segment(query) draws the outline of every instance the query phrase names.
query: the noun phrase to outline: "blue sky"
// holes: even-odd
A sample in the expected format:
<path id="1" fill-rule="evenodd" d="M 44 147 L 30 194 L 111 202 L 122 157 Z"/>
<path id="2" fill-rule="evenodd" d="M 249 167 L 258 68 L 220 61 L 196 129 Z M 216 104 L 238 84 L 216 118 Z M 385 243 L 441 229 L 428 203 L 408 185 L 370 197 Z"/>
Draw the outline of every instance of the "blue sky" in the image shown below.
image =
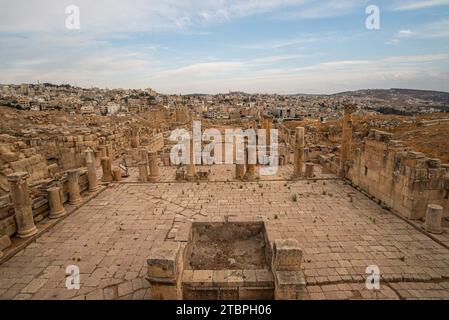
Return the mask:
<path id="1" fill-rule="evenodd" d="M 449 0 L 406 0 L 376 1 L 352 0 L 242 0 L 238 1 L 208 0 L 169 0 L 165 1 L 141 0 L 69 0 L 0 0 L 0 83 L 44 82 L 65 83 L 87 87 L 93 86 L 115 88 L 151 88 L 164 93 L 189 93 L 196 92 L 213 93 L 240 90 L 248 92 L 273 93 L 328 93 L 366 88 L 381 88 L 400 87 L 449 91 Z M 66 5 L 75 4 L 80 8 L 80 30 L 65 29 Z M 366 14 L 365 9 L 370 4 L 380 8 L 380 30 L 368 30 L 365 26 Z"/>

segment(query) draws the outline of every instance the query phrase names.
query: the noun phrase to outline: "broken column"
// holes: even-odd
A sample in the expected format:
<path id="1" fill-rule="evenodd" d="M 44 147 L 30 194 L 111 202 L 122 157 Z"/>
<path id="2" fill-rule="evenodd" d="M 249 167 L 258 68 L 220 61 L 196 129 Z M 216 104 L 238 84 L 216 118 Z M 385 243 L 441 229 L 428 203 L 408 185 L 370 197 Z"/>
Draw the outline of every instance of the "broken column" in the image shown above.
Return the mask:
<path id="1" fill-rule="evenodd" d="M 113 180 L 118 182 L 122 180 L 122 176 L 121 169 L 119 167 L 115 167 L 113 170 Z"/>
<path id="2" fill-rule="evenodd" d="M 271 137 L 272 123 L 272 119 L 268 117 L 266 118 L 265 119 L 266 138 L 266 147 L 269 152 L 269 147 L 271 143 Z"/>
<path id="3" fill-rule="evenodd" d="M 131 137 L 131 147 L 133 148 L 137 148 L 139 145 L 139 129 L 137 128 L 132 128 Z"/>
<path id="4" fill-rule="evenodd" d="M 157 152 L 150 152 L 148 155 L 149 159 L 150 173 L 149 181 L 151 182 L 155 182 L 159 181 L 158 161 L 158 156 Z"/>
<path id="5" fill-rule="evenodd" d="M 297 127 L 296 130 L 296 141 L 294 156 L 294 177 L 299 177 L 302 175 L 303 171 L 303 167 L 304 147 L 305 144 L 304 139 L 305 129 L 302 127 Z"/>
<path id="6" fill-rule="evenodd" d="M 107 151 L 106 146 L 102 145 L 97 147 L 99 148 L 98 149 L 100 153 L 100 158 L 107 157 Z"/>
<path id="7" fill-rule="evenodd" d="M 80 170 L 78 169 L 72 169 L 67 171 L 68 177 L 68 184 L 69 200 L 69 204 L 73 205 L 77 205 L 81 203 L 82 202 L 82 198 L 80 192 L 79 180 Z"/>
<path id="8" fill-rule="evenodd" d="M 352 149 L 351 151 L 352 143 L 352 118 L 351 114 L 356 110 L 356 106 L 353 104 L 346 104 L 344 107 L 344 113 L 342 121 L 342 138 L 340 152 L 340 176 L 346 176 L 346 170 L 345 166 L 347 161 L 351 160 L 352 156 Z"/>
<path id="9" fill-rule="evenodd" d="M 86 160 L 87 172 L 88 178 L 89 192 L 93 192 L 98 191 L 99 187 L 97 179 L 96 170 L 95 160 L 93 151 L 90 149 L 85 150 L 86 156 Z"/>
<path id="10" fill-rule="evenodd" d="M 139 152 L 140 154 L 140 161 L 145 162 L 147 162 L 149 160 L 148 155 L 148 150 L 145 148 L 140 148 Z"/>
<path id="11" fill-rule="evenodd" d="M 49 203 L 50 211 L 49 217 L 52 219 L 56 219 L 61 217 L 65 215 L 66 211 L 63 206 L 62 202 L 61 193 L 61 188 L 57 187 L 52 187 L 48 189 L 47 188 L 48 195 L 48 199 Z"/>
<path id="12" fill-rule="evenodd" d="M 142 182 L 148 182 L 149 177 L 148 174 L 148 169 L 147 162 L 140 162 L 138 163 L 139 173 L 139 181 Z"/>
<path id="13" fill-rule="evenodd" d="M 237 147 L 237 143 L 234 144 L 235 159 L 236 163 L 235 168 L 235 179 L 243 181 L 245 177 L 246 152 L 245 146 L 244 143 L 242 147 Z M 240 138 L 236 138 L 236 139 L 240 139 L 243 137 L 238 137 Z"/>
<path id="14" fill-rule="evenodd" d="M 245 165 L 243 164 L 236 164 L 235 167 L 235 179 L 239 180 L 243 180 L 244 179 L 245 171 Z"/>
<path id="15" fill-rule="evenodd" d="M 102 157 L 101 159 L 102 173 L 103 171 L 102 181 L 105 182 L 111 182 L 113 181 L 112 170 L 112 162 L 110 158 L 108 157 Z"/>
<path id="16" fill-rule="evenodd" d="M 7 177 L 9 184 L 11 197 L 12 197 L 15 212 L 15 216 L 18 230 L 18 236 L 21 238 L 26 238 L 31 236 L 37 233 L 37 229 L 34 223 L 34 219 L 32 209 L 32 205 L 29 193 L 27 181 L 30 175 L 26 172 L 17 172 Z"/>
<path id="17" fill-rule="evenodd" d="M 310 179 L 314 177 L 314 164 L 312 163 L 306 163 L 305 176 L 305 178 Z"/>
<path id="18" fill-rule="evenodd" d="M 106 147 L 106 156 L 110 158 L 111 159 L 115 158 L 114 157 L 114 154 L 112 144 L 107 144 Z"/>
<path id="19" fill-rule="evenodd" d="M 435 204 L 429 204 L 427 208 L 425 224 L 425 230 L 431 233 L 438 234 L 442 233 L 443 231 L 441 223 L 442 223 L 443 207 Z"/>
<path id="20" fill-rule="evenodd" d="M 251 155 L 251 152 L 254 152 L 253 147 L 246 147 L 246 172 L 244 176 L 244 179 L 247 181 L 254 181 L 256 177 L 256 165 L 254 162 L 254 156 Z"/>
<path id="21" fill-rule="evenodd" d="M 190 159 L 188 165 L 187 163 L 186 178 L 187 180 L 191 181 L 195 179 L 195 173 L 194 154 L 194 149 L 193 136 L 190 140 L 190 144 L 189 157 Z"/>

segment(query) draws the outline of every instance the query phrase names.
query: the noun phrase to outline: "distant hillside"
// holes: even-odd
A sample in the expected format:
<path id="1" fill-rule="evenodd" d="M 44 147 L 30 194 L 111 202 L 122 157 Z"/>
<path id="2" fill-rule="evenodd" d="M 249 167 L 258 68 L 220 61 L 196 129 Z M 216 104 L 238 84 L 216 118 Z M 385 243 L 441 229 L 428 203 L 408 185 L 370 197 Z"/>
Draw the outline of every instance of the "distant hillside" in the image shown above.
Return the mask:
<path id="1" fill-rule="evenodd" d="M 425 100 L 444 105 L 449 105 L 449 92 L 434 91 L 428 90 L 403 89 L 397 88 L 393 88 L 391 89 L 369 89 L 353 91 L 343 92 L 332 95 L 333 96 L 348 96 L 357 97 L 361 98 L 368 97 L 381 100 L 397 100 L 418 99 Z"/>

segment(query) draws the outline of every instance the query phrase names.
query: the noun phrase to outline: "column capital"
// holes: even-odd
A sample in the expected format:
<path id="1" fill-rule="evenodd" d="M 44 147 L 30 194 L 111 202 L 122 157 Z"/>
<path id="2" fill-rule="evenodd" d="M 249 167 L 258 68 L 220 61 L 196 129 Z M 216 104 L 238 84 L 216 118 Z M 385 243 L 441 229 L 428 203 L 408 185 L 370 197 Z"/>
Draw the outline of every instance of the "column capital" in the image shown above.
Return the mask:
<path id="1" fill-rule="evenodd" d="M 27 172 L 16 172 L 7 176 L 7 179 L 9 182 L 18 183 L 22 180 L 25 180 L 29 178 L 30 176 L 31 175 Z"/>
<path id="2" fill-rule="evenodd" d="M 70 169 L 66 171 L 68 174 L 75 174 L 80 173 L 80 168 L 76 168 L 74 169 Z"/>

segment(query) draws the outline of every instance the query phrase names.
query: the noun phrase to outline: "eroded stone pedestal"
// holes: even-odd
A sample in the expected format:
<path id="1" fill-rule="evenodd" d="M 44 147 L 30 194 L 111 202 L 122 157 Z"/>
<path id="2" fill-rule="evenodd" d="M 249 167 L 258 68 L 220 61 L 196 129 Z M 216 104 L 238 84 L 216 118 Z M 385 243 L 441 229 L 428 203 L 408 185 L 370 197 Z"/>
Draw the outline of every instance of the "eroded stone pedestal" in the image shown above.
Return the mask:
<path id="1" fill-rule="evenodd" d="M 103 157 L 102 159 L 101 157 L 101 162 L 102 170 L 103 174 L 102 179 L 103 182 L 111 182 L 113 181 L 112 168 L 112 163 L 111 158 L 107 157 Z"/>
<path id="2" fill-rule="evenodd" d="M 54 187 L 47 189 L 48 195 L 48 199 L 49 203 L 50 211 L 49 217 L 52 219 L 56 219 L 61 217 L 65 215 L 66 211 L 63 206 L 61 196 L 61 189 L 58 187 Z"/>
<path id="3" fill-rule="evenodd" d="M 80 169 L 72 169 L 67 171 L 68 179 L 69 202 L 69 204 L 73 205 L 77 205 L 81 203 L 82 203 L 82 198 L 80 193 L 79 178 L 80 173 Z"/>
<path id="4" fill-rule="evenodd" d="M 26 172 L 17 172 L 7 177 L 9 183 L 11 196 L 13 201 L 14 208 L 16 221 L 17 225 L 17 233 L 20 238 L 28 238 L 39 232 L 34 223 L 34 219 L 32 209 L 31 199 L 29 193 L 27 181 L 30 175 Z"/>
<path id="5" fill-rule="evenodd" d="M 443 207 L 435 204 L 430 204 L 427 208 L 425 224 L 425 230 L 431 233 L 439 234 L 443 232 L 442 225 Z"/>

